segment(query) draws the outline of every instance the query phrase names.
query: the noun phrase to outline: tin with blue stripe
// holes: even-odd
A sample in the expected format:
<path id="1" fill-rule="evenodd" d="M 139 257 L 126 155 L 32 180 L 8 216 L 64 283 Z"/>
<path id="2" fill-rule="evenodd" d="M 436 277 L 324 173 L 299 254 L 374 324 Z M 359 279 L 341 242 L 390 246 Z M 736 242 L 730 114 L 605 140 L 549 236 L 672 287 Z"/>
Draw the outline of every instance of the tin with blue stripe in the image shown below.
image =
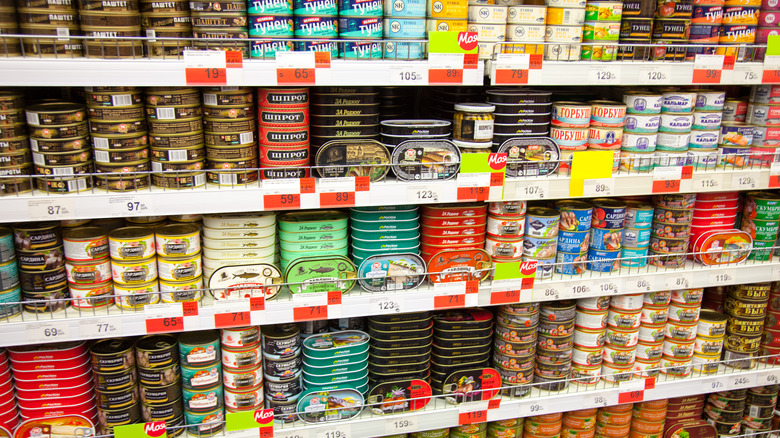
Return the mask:
<path id="1" fill-rule="evenodd" d="M 427 9 L 425 0 L 385 0 L 384 5 L 384 16 L 388 17 L 426 18 Z"/>
<path id="2" fill-rule="evenodd" d="M 4 227 L 0 227 L 0 264 L 10 260 L 14 259 L 15 255 L 15 251 L 13 235 L 11 230 Z"/>
<path id="3" fill-rule="evenodd" d="M 338 20 L 339 37 L 344 38 L 381 38 L 383 34 L 382 29 L 382 17 L 343 17 Z"/>
<path id="4" fill-rule="evenodd" d="M 294 35 L 297 37 L 324 38 L 336 38 L 338 35 L 338 19 L 334 16 L 300 16 L 296 15 L 294 18 Z"/>
<path id="5" fill-rule="evenodd" d="M 561 230 L 558 235 L 557 248 L 558 252 L 566 252 L 570 253 L 586 251 L 589 246 L 590 238 L 590 231 L 567 231 Z"/>
<path id="6" fill-rule="evenodd" d="M 590 240 L 590 248 L 608 251 L 613 251 L 621 249 L 622 243 L 623 229 L 592 228 L 590 232 L 591 233 Z"/>
<path id="7" fill-rule="evenodd" d="M 339 0 L 339 15 L 343 17 L 377 17 L 382 18 L 383 14 L 383 9 L 382 0 Z"/>
<path id="8" fill-rule="evenodd" d="M 624 129 L 626 133 L 631 133 L 646 134 L 658 132 L 660 125 L 660 116 L 651 114 L 630 114 L 626 116 Z"/>
<path id="9" fill-rule="evenodd" d="M 248 9 L 247 11 L 249 15 L 292 15 L 293 9 L 292 0 L 252 0 L 248 2 Z"/>
<path id="10" fill-rule="evenodd" d="M 22 301 L 21 290 L 18 286 L 14 288 L 0 292 L 0 317 L 4 318 L 16 315 L 21 312 L 21 304 L 18 304 Z M 15 303 L 13 304 L 7 304 L 9 303 Z"/>
<path id="11" fill-rule="evenodd" d="M 423 49 L 423 42 L 418 43 L 412 42 L 394 42 L 390 41 L 385 43 L 384 48 L 384 55 L 385 59 L 398 59 L 402 60 L 415 59 L 422 59 Z"/>
<path id="12" fill-rule="evenodd" d="M 627 267 L 640 268 L 646 266 L 647 262 L 648 251 L 648 247 L 643 248 L 623 248 L 621 258 L 621 266 Z"/>
<path id="13" fill-rule="evenodd" d="M 336 0 L 293 0 L 293 11 L 295 15 L 315 15 L 325 16 L 332 15 L 334 16 L 338 14 L 338 4 Z"/>
<path id="14" fill-rule="evenodd" d="M 620 250 L 611 251 L 607 251 L 590 248 L 587 254 L 588 261 L 587 262 L 587 269 L 596 272 L 612 272 L 618 269 L 619 264 L 618 259 L 621 252 Z"/>
<path id="15" fill-rule="evenodd" d="M 711 130 L 718 129 L 722 122 L 722 112 L 718 111 L 717 112 L 705 111 L 695 111 L 693 115 L 694 117 L 692 125 L 692 129 L 697 130 Z"/>
<path id="16" fill-rule="evenodd" d="M 719 130 L 692 130 L 690 138 L 688 148 L 699 149 L 711 149 L 717 147 L 720 133 Z"/>
<path id="17" fill-rule="evenodd" d="M 18 267 L 17 261 L 15 259 L 5 263 L 0 264 L 0 290 L 4 290 L 12 288 L 19 284 Z"/>
<path id="18" fill-rule="evenodd" d="M 382 42 L 364 41 L 342 41 L 344 50 L 339 53 L 339 58 L 352 59 L 375 59 L 377 60 L 382 59 L 383 55 L 382 50 Z"/>
<path id="19" fill-rule="evenodd" d="M 627 201 L 627 207 L 625 221 L 625 227 L 630 228 L 650 228 L 653 221 L 653 213 L 654 209 L 652 205 L 637 201 Z"/>
<path id="20" fill-rule="evenodd" d="M 338 42 L 331 40 L 322 40 L 320 41 L 307 41 L 295 42 L 295 50 L 299 51 L 328 52 L 330 52 L 332 57 L 334 58 L 338 57 Z"/>
<path id="21" fill-rule="evenodd" d="M 293 41 L 279 41 L 261 40 L 251 41 L 250 50 L 250 54 L 251 58 L 261 58 L 275 59 L 276 53 L 284 51 L 293 51 Z"/>
<path id="22" fill-rule="evenodd" d="M 651 229 L 647 228 L 642 229 L 634 228 L 626 228 L 623 230 L 622 243 L 624 247 L 633 248 L 640 248 L 647 247 L 650 241 Z"/>
<path id="23" fill-rule="evenodd" d="M 263 15 L 259 16 L 249 16 L 249 37 L 260 37 L 291 38 L 293 35 L 293 18 L 288 15 Z"/>
<path id="24" fill-rule="evenodd" d="M 556 256 L 556 264 L 555 271 L 560 274 L 567 275 L 582 275 L 586 268 L 587 253 L 573 253 L 559 252 Z"/>
<path id="25" fill-rule="evenodd" d="M 383 32 L 385 37 L 394 38 L 425 38 L 425 19 L 403 18 L 385 18 L 384 23 Z"/>

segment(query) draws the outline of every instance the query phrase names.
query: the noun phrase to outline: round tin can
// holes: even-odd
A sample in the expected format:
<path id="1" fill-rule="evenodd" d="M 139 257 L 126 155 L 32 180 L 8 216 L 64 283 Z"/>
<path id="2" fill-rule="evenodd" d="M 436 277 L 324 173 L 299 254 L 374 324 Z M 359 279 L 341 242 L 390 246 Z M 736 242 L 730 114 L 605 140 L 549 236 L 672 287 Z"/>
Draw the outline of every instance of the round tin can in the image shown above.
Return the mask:
<path id="1" fill-rule="evenodd" d="M 68 260 L 77 261 L 90 261 L 105 258 L 108 254 L 108 239 L 104 229 L 97 227 L 85 227 L 69 229 L 63 232 L 63 241 L 65 256 Z"/>
<path id="2" fill-rule="evenodd" d="M 220 363 L 203 367 L 191 367 L 181 366 L 181 373 L 182 385 L 184 389 L 198 390 L 212 387 L 216 385 L 221 385 L 222 379 L 222 371 Z"/>
<path id="3" fill-rule="evenodd" d="M 689 113 L 693 111 L 696 93 L 692 92 L 687 92 L 679 90 L 667 90 L 669 91 L 664 91 L 662 101 L 662 111 L 668 113 Z"/>
<path id="4" fill-rule="evenodd" d="M 645 92 L 628 92 L 624 94 L 624 101 L 627 106 L 627 114 L 658 114 L 661 112 L 663 105 L 663 99 L 662 95 L 643 93 Z"/>
<path id="5" fill-rule="evenodd" d="M 142 310 L 146 304 L 155 304 L 160 301 L 158 283 L 154 281 L 147 283 L 127 285 L 117 284 L 113 284 L 113 294 L 116 295 L 114 301 L 117 306 L 123 309 L 136 310 Z"/>
<path id="6" fill-rule="evenodd" d="M 694 114 L 685 114 L 663 113 L 660 116 L 660 123 L 659 132 L 672 132 L 685 133 L 690 132 L 694 119 Z"/>
<path id="7" fill-rule="evenodd" d="M 552 126 L 570 128 L 587 128 L 590 124 L 592 106 L 576 102 L 571 102 L 561 101 L 559 102 L 553 102 L 552 109 L 552 115 L 551 122 Z"/>
<path id="8" fill-rule="evenodd" d="M 590 231 L 559 231 L 557 242 L 557 251 L 569 253 L 580 253 L 588 250 L 590 239 Z M 566 213 L 567 212 L 562 212 L 562 220 Z"/>
<path id="9" fill-rule="evenodd" d="M 641 324 L 639 330 L 639 338 L 641 342 L 654 343 L 658 342 L 663 341 L 666 334 L 666 324 L 655 325 Z"/>
<path id="10" fill-rule="evenodd" d="M 124 262 L 114 260 L 111 265 L 112 278 L 114 282 L 123 285 L 145 283 L 158 279 L 157 262 L 153 256 L 147 259 Z"/>
<path id="11" fill-rule="evenodd" d="M 599 365 L 602 363 L 602 359 L 601 355 L 602 349 L 601 347 L 595 348 L 583 348 L 575 346 L 572 351 L 573 352 L 572 359 L 572 363 L 575 364 L 585 366 Z"/>
<path id="12" fill-rule="evenodd" d="M 609 344 L 621 347 L 626 347 L 631 348 L 636 346 L 639 340 L 638 337 L 638 329 L 626 329 L 607 326 L 606 333 L 606 343 Z"/>
<path id="13" fill-rule="evenodd" d="M 196 367 L 210 365 L 217 363 L 220 357 L 219 336 L 219 332 L 213 331 L 188 332 L 179 336 L 179 354 L 182 365 Z"/>
<path id="14" fill-rule="evenodd" d="M 575 325 L 577 328 L 588 329 L 605 329 L 607 326 L 607 310 L 594 310 L 590 311 L 586 310 L 582 310 L 578 307 L 575 320 Z"/>
<path id="15" fill-rule="evenodd" d="M 603 296 L 601 297 L 595 297 L 578 299 L 576 305 L 578 310 L 595 311 L 603 311 L 608 309 L 611 301 L 611 298 L 608 296 Z"/>
<path id="16" fill-rule="evenodd" d="M 174 363 L 178 362 L 178 347 L 176 338 L 170 335 L 150 335 L 139 338 L 136 342 L 135 346 L 137 363 L 140 368 L 153 368 L 164 367 Z"/>
<path id="17" fill-rule="evenodd" d="M 623 311 L 610 307 L 609 311 L 607 324 L 612 327 L 628 329 L 632 329 L 640 327 L 640 323 L 641 311 Z"/>
<path id="18" fill-rule="evenodd" d="M 528 208 L 525 226 L 525 234 L 530 237 L 552 238 L 558 235 L 560 220 L 560 214 L 555 210 L 549 208 L 537 207 Z"/>
<path id="19" fill-rule="evenodd" d="M 650 134 L 655 133 L 659 130 L 660 124 L 660 116 L 653 114 L 628 114 L 625 118 L 625 123 L 624 127 L 625 133 L 638 134 Z"/>
<path id="20" fill-rule="evenodd" d="M 623 229 L 592 228 L 590 232 L 590 248 L 607 251 L 613 251 L 621 249 L 622 243 Z"/>
<path id="21" fill-rule="evenodd" d="M 221 329 L 221 342 L 223 346 L 231 348 L 247 348 L 257 345 L 260 341 L 260 328 L 256 326 L 244 327 Z"/>
<path id="22" fill-rule="evenodd" d="M 522 237 L 524 234 L 526 222 L 525 218 L 509 216 L 497 216 L 490 214 L 487 219 L 486 231 L 488 235 L 500 237 Z"/>
<path id="23" fill-rule="evenodd" d="M 602 100 L 589 101 L 592 106 L 590 126 L 601 127 L 623 127 L 626 116 L 626 104 L 617 102 Z"/>
<path id="24" fill-rule="evenodd" d="M 239 370 L 223 369 L 223 383 L 226 389 L 235 390 L 240 390 L 253 388 L 263 384 L 263 373 L 261 364 L 251 369 L 243 370 Z"/>
<path id="25" fill-rule="evenodd" d="M 602 198 L 592 200 L 594 206 L 593 217 L 591 225 L 595 228 L 619 229 L 624 227 L 627 206 L 625 203 L 615 200 Z"/>
<path id="26" fill-rule="evenodd" d="M 663 342 L 652 343 L 641 341 L 637 344 L 637 348 L 636 355 L 637 359 L 648 360 L 658 360 L 662 358 L 663 352 Z"/>
<path id="27" fill-rule="evenodd" d="M 112 231 L 108 234 L 110 257 L 115 260 L 131 260 L 144 259 L 155 255 L 154 233 L 150 229 L 142 227 L 124 227 Z"/>

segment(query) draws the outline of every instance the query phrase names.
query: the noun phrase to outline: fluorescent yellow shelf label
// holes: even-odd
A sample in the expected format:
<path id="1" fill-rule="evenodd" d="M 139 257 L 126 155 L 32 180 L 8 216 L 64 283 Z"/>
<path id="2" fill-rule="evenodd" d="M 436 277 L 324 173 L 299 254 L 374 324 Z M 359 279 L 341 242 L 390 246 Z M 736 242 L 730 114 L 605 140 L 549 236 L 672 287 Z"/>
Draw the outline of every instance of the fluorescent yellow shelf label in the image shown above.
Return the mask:
<path id="1" fill-rule="evenodd" d="M 569 196 L 576 197 L 583 196 L 584 181 L 587 179 L 596 179 L 611 178 L 614 159 L 614 151 L 609 150 L 599 151 L 577 151 L 573 153 L 573 159 L 571 169 Z"/>

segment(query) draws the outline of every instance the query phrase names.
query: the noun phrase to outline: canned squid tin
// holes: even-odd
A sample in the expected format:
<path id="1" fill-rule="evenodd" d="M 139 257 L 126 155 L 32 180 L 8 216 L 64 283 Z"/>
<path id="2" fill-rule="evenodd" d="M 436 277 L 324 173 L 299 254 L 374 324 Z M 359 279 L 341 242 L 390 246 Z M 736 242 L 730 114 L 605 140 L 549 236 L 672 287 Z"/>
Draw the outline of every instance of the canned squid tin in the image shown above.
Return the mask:
<path id="1" fill-rule="evenodd" d="M 642 92 L 626 92 L 623 99 L 627 106 L 627 114 L 659 114 L 663 107 L 663 96 L 659 94 L 650 94 Z"/>

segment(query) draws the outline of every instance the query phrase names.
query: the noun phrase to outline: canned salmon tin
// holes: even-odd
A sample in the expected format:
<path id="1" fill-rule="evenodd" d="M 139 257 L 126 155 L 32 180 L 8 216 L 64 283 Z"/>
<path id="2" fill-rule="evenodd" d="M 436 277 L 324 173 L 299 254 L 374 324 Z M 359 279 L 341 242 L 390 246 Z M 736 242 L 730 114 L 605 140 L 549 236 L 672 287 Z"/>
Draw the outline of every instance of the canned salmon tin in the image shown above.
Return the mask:
<path id="1" fill-rule="evenodd" d="M 589 132 L 589 128 L 564 128 L 552 127 L 550 131 L 550 136 L 558 145 L 563 150 L 587 150 L 587 145 Z"/>
<path id="2" fill-rule="evenodd" d="M 554 102 L 552 106 L 552 115 L 551 122 L 552 126 L 571 128 L 587 128 L 590 123 L 592 107 L 589 105 L 576 102 L 571 102 L 561 101 L 559 102 Z"/>
<path id="3" fill-rule="evenodd" d="M 623 127 L 626 115 L 626 104 L 611 101 L 601 100 L 597 100 L 588 102 L 592 105 L 590 126 L 605 127 Z M 616 3 L 608 3 L 612 5 L 616 5 Z"/>
<path id="4" fill-rule="evenodd" d="M 628 114 L 625 119 L 624 131 L 627 133 L 644 134 L 649 134 L 657 132 L 660 126 L 660 116 L 648 114 Z"/>
<path id="5" fill-rule="evenodd" d="M 667 91 L 663 93 L 662 107 L 662 111 L 668 113 L 689 113 L 693 111 L 695 99 L 696 99 L 696 93 L 692 92 L 686 92 L 679 90 L 672 91 Z"/>
<path id="6" fill-rule="evenodd" d="M 641 92 L 626 92 L 623 99 L 627 106 L 627 114 L 660 114 L 663 107 L 663 95 L 650 94 Z"/>

